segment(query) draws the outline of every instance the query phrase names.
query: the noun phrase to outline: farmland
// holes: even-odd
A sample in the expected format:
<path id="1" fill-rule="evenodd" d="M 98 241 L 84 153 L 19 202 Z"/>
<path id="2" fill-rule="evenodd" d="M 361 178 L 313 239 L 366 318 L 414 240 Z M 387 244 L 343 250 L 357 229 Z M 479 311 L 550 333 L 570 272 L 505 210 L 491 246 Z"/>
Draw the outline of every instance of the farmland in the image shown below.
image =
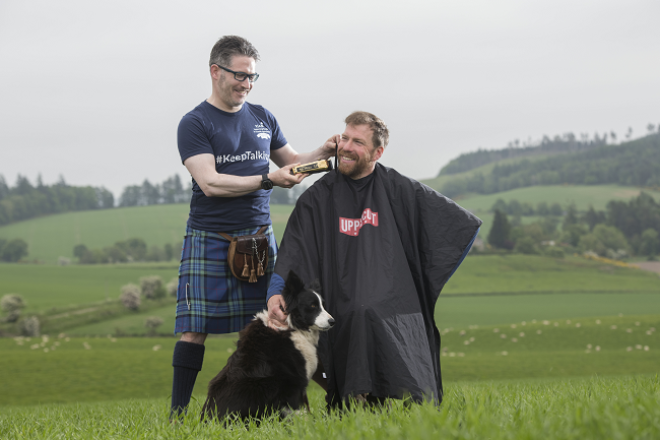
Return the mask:
<path id="1" fill-rule="evenodd" d="M 135 237 L 142 238 L 149 246 L 156 245 L 174 244 L 182 241 L 188 216 L 189 206 L 185 204 L 171 204 L 101 210 L 73 212 L 37 218 L 0 227 L 0 237 L 5 239 L 22 238 L 28 243 L 29 254 L 27 259 L 52 264 L 56 263 L 60 256 L 73 258 L 73 247 L 79 244 L 84 244 L 90 249 L 107 247 L 119 241 Z M 293 205 L 273 205 L 272 210 L 272 220 L 276 236 L 280 238 Z"/>
<path id="2" fill-rule="evenodd" d="M 50 316 L 72 310 L 80 313 L 105 307 L 115 312 L 102 314 L 92 322 L 75 321 L 77 325 L 39 337 L 0 338 L 0 438 L 262 438 L 298 437 L 303 438 L 562 438 L 660 438 L 659 384 L 660 367 L 660 276 L 634 268 L 571 256 L 561 259 L 532 255 L 470 255 L 445 287 L 436 308 L 436 320 L 442 336 L 442 369 L 446 399 L 438 410 L 429 404 L 405 408 L 397 401 L 387 415 L 359 410 L 343 415 L 325 413 L 322 391 L 314 383 L 309 387 L 312 412 L 285 423 L 273 420 L 247 431 L 237 425 L 226 429 L 217 424 L 199 424 L 196 415 L 208 382 L 222 367 L 235 347 L 236 334 L 208 338 L 204 367 L 196 383 L 191 410 L 183 425 L 171 427 L 167 419 L 172 374 L 171 357 L 176 338 L 170 337 L 174 322 L 174 298 L 145 302 L 137 312 L 122 311 L 117 300 L 120 287 L 148 275 L 159 275 L 166 282 L 177 276 L 177 262 L 104 265 L 0 264 L 0 294 L 19 293 L 27 300 L 26 315 Z M 150 244 L 174 243 L 162 218 L 164 234 L 149 226 L 156 216 L 175 217 L 179 208 L 184 218 L 172 221 L 171 230 L 180 233 L 187 209 L 184 204 L 124 209 L 126 234 L 115 227 L 119 218 L 110 219 L 102 234 L 86 233 L 86 213 L 62 214 L 78 216 L 80 236 L 69 234 L 73 217 L 59 223 L 52 235 L 67 236 L 66 243 L 45 240 L 40 252 L 55 261 L 63 245 L 71 248 L 78 241 L 97 248 L 131 236 L 141 236 Z M 0 228 L 1 235 L 11 228 L 31 232 L 35 238 L 54 216 Z M 118 335 L 145 335 L 144 319 L 152 315 L 164 319 L 156 337 L 118 337 Z M 276 234 L 280 236 L 291 206 L 273 209 Z M 130 215 L 132 209 L 145 215 L 141 223 Z M 488 206 L 489 200 L 473 206 Z"/>
<path id="3" fill-rule="evenodd" d="M 171 204 L 89 211 L 73 212 L 37 218 L 0 227 L 0 238 L 10 239 L 23 238 L 28 244 L 28 260 L 51 264 L 55 264 L 60 256 L 73 258 L 73 247 L 83 243 L 90 249 L 107 247 L 119 241 L 134 237 L 143 238 L 148 246 L 156 245 L 175 244 L 182 241 L 189 208 L 187 204 Z M 480 233 L 485 237 L 490 229 L 492 214 L 488 212 L 497 199 L 501 198 L 506 201 L 514 200 L 531 203 L 535 207 L 539 202 L 558 203 L 564 207 L 574 202 L 579 210 L 586 210 L 590 205 L 599 210 L 603 210 L 609 200 L 628 200 L 639 195 L 640 188 L 611 185 L 579 186 L 575 185 L 557 185 L 522 188 L 491 195 L 476 195 L 461 197 L 457 202 L 478 215 L 485 222 Z M 280 241 L 293 205 L 271 205 L 271 215 L 276 239 Z M 660 192 L 645 190 L 659 201 Z M 536 217 L 523 217 L 523 223 L 534 221 Z M 423 181 L 433 187 L 433 180 Z"/>

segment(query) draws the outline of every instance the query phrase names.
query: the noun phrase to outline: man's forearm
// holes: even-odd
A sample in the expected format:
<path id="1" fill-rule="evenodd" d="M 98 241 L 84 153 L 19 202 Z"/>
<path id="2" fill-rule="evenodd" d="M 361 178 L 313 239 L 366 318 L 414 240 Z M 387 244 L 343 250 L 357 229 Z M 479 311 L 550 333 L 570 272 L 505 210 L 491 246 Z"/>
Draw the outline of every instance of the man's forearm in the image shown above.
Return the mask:
<path id="1" fill-rule="evenodd" d="M 262 176 L 238 176 L 222 174 L 216 174 L 215 176 L 207 178 L 202 182 L 197 182 L 204 193 L 207 197 L 238 197 L 261 189 Z"/>

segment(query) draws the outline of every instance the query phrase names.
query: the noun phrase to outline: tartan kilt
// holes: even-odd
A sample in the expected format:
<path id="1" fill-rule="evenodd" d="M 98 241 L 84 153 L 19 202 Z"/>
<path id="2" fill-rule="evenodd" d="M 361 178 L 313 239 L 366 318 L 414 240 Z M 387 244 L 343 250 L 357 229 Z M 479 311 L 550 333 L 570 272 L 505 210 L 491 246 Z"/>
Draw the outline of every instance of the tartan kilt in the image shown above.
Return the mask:
<path id="1" fill-rule="evenodd" d="M 238 280 L 232 274 L 227 262 L 227 255 L 230 242 L 223 238 L 217 232 L 209 232 L 192 229 L 188 225 L 183 243 L 177 297 L 176 320 L 174 333 L 185 332 L 214 333 L 230 333 L 240 331 L 253 319 L 255 314 L 265 309 L 267 291 L 274 269 L 277 252 L 277 246 L 271 225 L 265 232 L 269 241 L 269 260 L 264 276 L 258 277 L 257 283 L 250 283 Z M 259 227 L 225 232 L 230 236 L 255 234 Z"/>

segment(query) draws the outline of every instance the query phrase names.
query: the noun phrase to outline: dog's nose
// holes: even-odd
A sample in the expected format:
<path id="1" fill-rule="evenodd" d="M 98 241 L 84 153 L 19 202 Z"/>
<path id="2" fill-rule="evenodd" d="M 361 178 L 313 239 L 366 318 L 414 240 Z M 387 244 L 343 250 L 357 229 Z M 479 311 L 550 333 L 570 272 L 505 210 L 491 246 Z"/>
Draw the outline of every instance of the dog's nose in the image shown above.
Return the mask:
<path id="1" fill-rule="evenodd" d="M 331 317 L 328 320 L 328 322 L 331 328 L 335 323 L 335 319 Z"/>

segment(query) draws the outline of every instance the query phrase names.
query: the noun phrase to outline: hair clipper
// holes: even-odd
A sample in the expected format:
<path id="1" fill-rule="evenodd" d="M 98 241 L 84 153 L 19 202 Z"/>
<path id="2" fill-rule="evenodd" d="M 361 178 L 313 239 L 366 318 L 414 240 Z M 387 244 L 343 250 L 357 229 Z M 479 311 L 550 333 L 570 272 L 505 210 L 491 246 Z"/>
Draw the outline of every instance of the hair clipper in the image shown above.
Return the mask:
<path id="1" fill-rule="evenodd" d="M 303 164 L 296 166 L 291 169 L 291 174 L 311 174 L 315 173 L 331 171 L 333 168 L 332 164 L 330 160 L 319 160 L 311 163 Z"/>

